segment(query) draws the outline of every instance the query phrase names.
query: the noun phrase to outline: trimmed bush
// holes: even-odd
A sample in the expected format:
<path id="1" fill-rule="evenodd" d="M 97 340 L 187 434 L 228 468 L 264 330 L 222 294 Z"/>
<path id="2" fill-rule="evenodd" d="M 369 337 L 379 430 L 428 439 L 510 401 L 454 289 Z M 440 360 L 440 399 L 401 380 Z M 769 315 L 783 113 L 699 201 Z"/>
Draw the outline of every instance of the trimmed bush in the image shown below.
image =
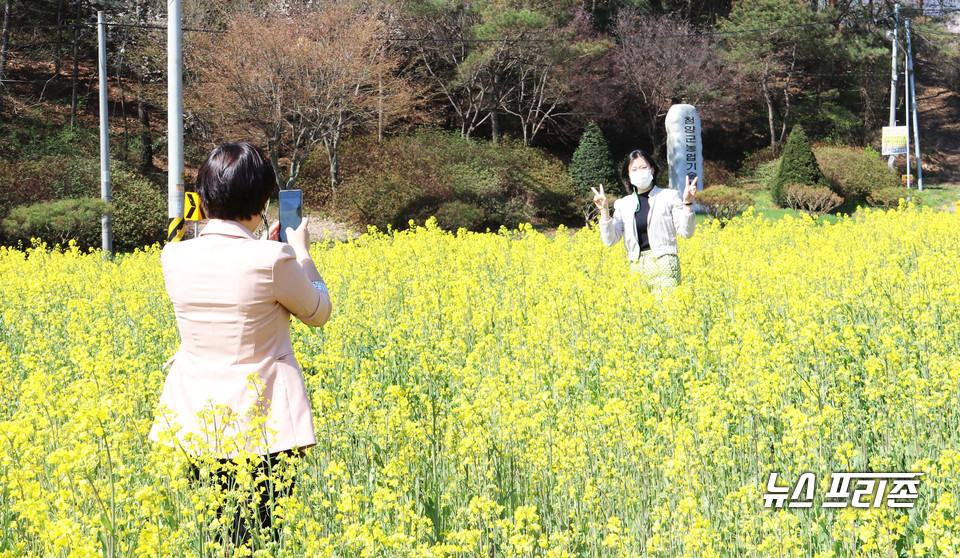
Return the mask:
<path id="1" fill-rule="evenodd" d="M 113 223 L 113 239 L 114 251 L 126 251 L 164 241 L 166 237 L 167 219 L 167 191 L 161 191 L 150 181 L 138 174 L 115 167 L 111 172 L 112 195 L 114 208 Z"/>
<path id="2" fill-rule="evenodd" d="M 703 164 L 704 170 L 702 186 L 706 188 L 721 185 L 727 186 L 736 183 L 736 175 L 725 168 L 719 163 L 704 160 Z"/>
<path id="3" fill-rule="evenodd" d="M 594 122 L 590 122 L 585 128 L 578 147 L 574 153 L 569 168 L 569 174 L 575 185 L 579 194 L 584 198 L 592 200 L 593 195 L 591 189 L 603 184 L 606 193 L 623 194 L 623 186 L 618 177 L 617 168 L 612 156 L 607 142 L 601 130 Z"/>
<path id="4" fill-rule="evenodd" d="M 922 196 L 916 189 L 912 189 L 901 186 L 892 186 L 878 189 L 870 193 L 867 198 L 867 202 L 871 205 L 888 209 L 894 209 L 898 207 L 900 199 L 906 200 L 918 205 L 922 205 L 923 201 Z"/>
<path id="5" fill-rule="evenodd" d="M 787 206 L 795 210 L 807 212 L 819 216 L 829 212 L 843 203 L 843 199 L 826 187 L 812 187 L 796 184 L 787 184 L 784 191 Z"/>
<path id="6" fill-rule="evenodd" d="M 31 238 L 39 238 L 48 244 L 65 246 L 70 239 L 75 240 L 81 249 L 85 249 L 101 245 L 101 215 L 113 213 L 113 209 L 109 203 L 97 198 L 80 198 L 78 199 L 67 199 L 22 206 L 13 209 L 3 221 L 3 229 L 8 239 L 29 246 Z"/>
<path id="7" fill-rule="evenodd" d="M 442 204 L 436 213 L 435 216 L 440 227 L 448 230 L 473 229 L 484 220 L 485 213 L 483 209 L 471 203 L 460 201 L 452 201 Z"/>
<path id="8" fill-rule="evenodd" d="M 575 224 L 578 211 L 578 197 L 572 180 L 559 160 L 541 151 L 508 141 L 499 144 L 463 139 L 457 134 L 433 130 L 423 130 L 411 136 L 390 138 L 379 142 L 373 137 L 352 138 L 342 145 L 341 158 L 342 187 L 332 204 L 336 212 L 356 224 L 405 229 L 410 221 L 422 226 L 430 216 L 437 216 L 439 225 L 449 228 L 465 228 L 478 231 L 504 226 L 512 228 L 524 222 L 539 224 Z M 322 173 L 317 173 L 322 182 L 302 185 L 303 189 L 326 188 Z"/>
<path id="9" fill-rule="evenodd" d="M 716 185 L 705 189 L 697 194 L 696 201 L 703 207 L 707 214 L 716 219 L 725 222 L 744 211 L 754 203 L 753 198 L 747 193 L 738 189 L 721 185 Z"/>
<path id="10" fill-rule="evenodd" d="M 881 189 L 902 187 L 897 171 L 889 168 L 886 160 L 875 154 L 871 154 L 859 148 L 832 146 L 814 148 L 818 162 L 827 178 L 827 186 L 848 203 L 860 203 L 866 201 L 873 191 Z"/>
<path id="11" fill-rule="evenodd" d="M 820 186 L 826 184 L 826 178 L 817 161 L 810 144 L 800 124 L 794 126 L 786 144 L 779 169 L 770 186 L 772 201 L 781 207 L 786 207 L 785 186 L 789 184 L 799 184 L 807 186 Z"/>

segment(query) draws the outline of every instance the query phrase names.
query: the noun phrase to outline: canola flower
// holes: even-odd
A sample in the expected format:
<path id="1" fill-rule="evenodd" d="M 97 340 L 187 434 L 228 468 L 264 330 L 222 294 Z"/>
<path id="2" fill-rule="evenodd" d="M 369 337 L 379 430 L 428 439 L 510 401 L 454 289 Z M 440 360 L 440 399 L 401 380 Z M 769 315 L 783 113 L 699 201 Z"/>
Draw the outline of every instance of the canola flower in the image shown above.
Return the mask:
<path id="1" fill-rule="evenodd" d="M 807 218 L 767 221 L 750 211 L 724 228 L 706 225 L 680 248 L 685 283 L 660 296 L 638 288 L 619 251 L 602 246 L 596 230 L 564 231 L 550 239 L 529 227 L 489 234 L 443 232 L 434 225 L 388 235 L 372 231 L 352 243 L 313 246 L 335 302 L 335 316 L 322 330 L 294 324 L 294 345 L 312 396 L 318 440 L 298 470 L 293 496 L 275 501 L 279 538 L 254 537 L 250 546 L 230 548 L 218 536 L 246 497 L 241 486 L 219 487 L 212 462 L 199 462 L 196 482 L 188 479 L 185 454 L 147 441 L 163 379 L 162 365 L 176 349 L 179 335 L 164 291 L 157 247 L 107 260 L 74 250 L 0 251 L 0 556 L 484 556 L 956 556 L 960 551 L 960 285 L 959 217 L 905 206 L 889 212 L 867 211 L 830 225 Z M 915 509 L 823 509 L 819 505 L 833 471 L 923 471 Z M 764 509 L 762 496 L 771 470 L 789 482 L 808 470 L 818 473 L 817 502 L 810 509 Z"/>

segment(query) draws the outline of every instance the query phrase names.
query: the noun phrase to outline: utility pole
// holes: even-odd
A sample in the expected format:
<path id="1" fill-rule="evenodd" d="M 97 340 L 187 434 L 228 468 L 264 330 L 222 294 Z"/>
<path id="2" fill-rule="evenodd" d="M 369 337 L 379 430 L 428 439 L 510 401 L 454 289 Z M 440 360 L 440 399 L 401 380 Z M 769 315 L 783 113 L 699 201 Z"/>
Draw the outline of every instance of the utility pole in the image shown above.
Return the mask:
<path id="1" fill-rule="evenodd" d="M 897 60 L 897 54 L 899 15 L 899 4 L 895 4 L 893 17 L 894 23 L 894 28 L 892 32 L 892 63 L 890 104 L 889 115 L 889 126 L 896 126 L 896 103 L 898 75 Z M 888 164 L 891 169 L 895 164 L 895 156 L 891 155 L 888 159 Z M 891 35 L 888 30 L 888 37 Z"/>
<path id="2" fill-rule="evenodd" d="M 906 142 L 907 150 L 905 156 L 907 184 L 908 189 L 912 183 L 910 150 L 910 87 L 909 87 L 911 76 L 909 63 L 909 59 L 905 54 L 905 61 L 904 100 L 904 107 L 906 138 Z"/>
<path id="3" fill-rule="evenodd" d="M 108 92 L 106 54 L 106 26 L 104 12 L 98 10 L 98 58 L 99 88 L 100 152 L 101 187 L 101 196 L 104 202 L 112 203 L 109 161 Z M 104 258 L 109 258 L 112 251 L 112 229 L 111 216 L 108 212 L 102 215 L 102 248 Z"/>
<path id="4" fill-rule="evenodd" d="M 905 26 L 907 45 L 907 53 L 906 60 L 909 77 L 910 98 L 912 107 L 915 156 L 915 160 L 917 171 L 917 183 L 918 191 L 923 192 L 922 171 L 920 153 L 918 125 L 918 116 L 915 83 L 915 73 L 913 70 L 913 62 L 911 36 L 911 22 L 908 18 L 905 22 Z"/>
<path id="5" fill-rule="evenodd" d="M 184 174 L 182 84 L 182 41 L 181 0 L 168 0 L 168 66 L 168 210 L 168 242 L 180 241 L 185 233 L 184 218 Z"/>

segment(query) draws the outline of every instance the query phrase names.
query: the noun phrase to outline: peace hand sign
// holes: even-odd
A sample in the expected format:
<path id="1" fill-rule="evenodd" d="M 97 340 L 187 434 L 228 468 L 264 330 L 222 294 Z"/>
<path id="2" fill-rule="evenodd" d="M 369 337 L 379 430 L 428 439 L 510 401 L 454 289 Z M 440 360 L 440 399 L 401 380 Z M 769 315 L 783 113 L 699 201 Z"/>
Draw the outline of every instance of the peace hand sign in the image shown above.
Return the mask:
<path id="1" fill-rule="evenodd" d="M 692 179 L 688 174 L 686 177 L 686 183 L 683 195 L 683 202 L 692 202 L 697 192 L 697 187 L 696 185 L 699 177 L 695 175 Z"/>
<path id="2" fill-rule="evenodd" d="M 608 202 L 606 196 L 604 192 L 604 187 L 601 183 L 599 186 L 599 193 L 596 188 L 590 187 L 594 194 L 593 202 L 598 208 L 602 210 L 608 208 Z"/>
<path id="3" fill-rule="evenodd" d="M 601 220 L 605 221 L 609 219 L 609 210 L 607 197 L 604 192 L 604 188 L 603 184 L 599 184 L 599 192 L 596 188 L 590 187 L 594 194 L 593 202 L 601 212 Z"/>

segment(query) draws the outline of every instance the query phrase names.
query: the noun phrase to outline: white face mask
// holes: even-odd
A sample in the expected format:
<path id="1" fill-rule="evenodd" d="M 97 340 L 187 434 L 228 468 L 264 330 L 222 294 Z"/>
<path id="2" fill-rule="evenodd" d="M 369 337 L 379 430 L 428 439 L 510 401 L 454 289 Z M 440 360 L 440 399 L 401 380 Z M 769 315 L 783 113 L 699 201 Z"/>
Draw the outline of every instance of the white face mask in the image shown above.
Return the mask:
<path id="1" fill-rule="evenodd" d="M 629 175 L 631 184 L 638 189 L 642 190 L 650 186 L 653 180 L 653 174 L 651 170 L 648 169 L 635 172 L 631 172 Z"/>

